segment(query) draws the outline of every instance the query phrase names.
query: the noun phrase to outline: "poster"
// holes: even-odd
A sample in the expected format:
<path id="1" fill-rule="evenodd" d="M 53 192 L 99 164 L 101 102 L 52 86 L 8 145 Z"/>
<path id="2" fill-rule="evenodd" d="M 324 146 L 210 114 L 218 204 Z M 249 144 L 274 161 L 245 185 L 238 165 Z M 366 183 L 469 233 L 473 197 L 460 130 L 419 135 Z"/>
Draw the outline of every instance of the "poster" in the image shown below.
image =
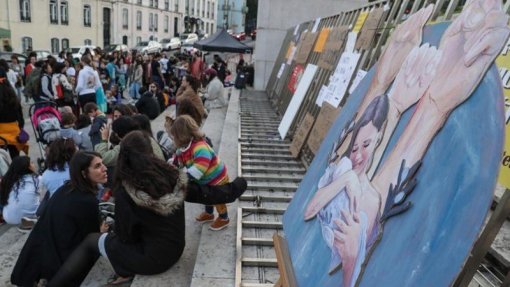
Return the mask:
<path id="1" fill-rule="evenodd" d="M 290 48 L 290 52 L 287 59 L 287 65 L 291 65 L 296 53 L 297 47 L 293 45 L 292 45 L 288 48 Z"/>
<path id="2" fill-rule="evenodd" d="M 426 69 L 415 69 L 408 63 L 401 66 L 413 71 L 397 75 L 392 91 L 374 96 L 361 112 L 359 109 L 372 83 L 377 83 L 381 76 L 374 68 L 369 71 L 347 102 L 327 133 L 283 217 L 283 225 L 298 286 L 396 286 L 450 286 L 460 272 L 480 232 L 491 204 L 503 147 L 505 122 L 501 83 L 497 69 L 491 63 L 502 44 L 508 38 L 508 28 L 497 28 L 490 31 L 495 48 L 484 57 L 473 58 L 474 65 L 466 66 L 464 53 L 458 53 L 461 47 L 484 29 L 484 25 L 477 25 L 474 32 L 455 22 L 473 20 L 465 15 L 478 10 L 466 8 L 450 27 L 459 27 L 464 38 L 450 38 L 443 41 L 440 51 L 444 53 L 431 80 L 421 92 L 403 89 L 411 93 L 397 93 L 395 87 L 419 87 L 408 83 L 408 76 L 421 78 Z M 381 137 L 390 127 L 391 137 L 373 178 L 368 178 L 365 173 L 372 163 L 373 154 Z M 449 22 L 424 27 L 423 42 L 437 47 L 443 35 L 452 36 L 451 30 L 445 33 Z M 408 99 L 414 91 L 419 96 L 417 102 L 411 103 L 402 112 L 401 116 L 389 126 L 390 99 Z M 490 10 L 493 4 L 482 5 L 482 0 L 473 0 L 467 4 Z M 469 73 L 455 76 L 452 72 L 472 68 Z M 344 152 L 338 152 L 338 148 L 345 145 L 349 148 Z M 386 62 L 374 65 L 383 67 L 395 62 Z M 497 16 L 505 17 L 501 9 Z"/>
<path id="3" fill-rule="evenodd" d="M 362 13 L 361 11 L 358 17 L 352 30 L 352 32 L 353 32 L 357 33 L 361 31 L 363 24 L 364 26 L 365 20 L 366 20 L 369 13 L 368 11 L 363 11 Z"/>
<path id="4" fill-rule="evenodd" d="M 355 50 L 362 49 L 369 49 L 372 42 L 381 22 L 382 16 L 383 18 L 384 8 L 380 7 L 375 9 L 370 12 L 361 30 L 355 46 Z"/>
<path id="5" fill-rule="evenodd" d="M 309 113 L 307 113 L 305 117 L 300 124 L 299 127 L 295 133 L 292 143 L 289 149 L 291 153 L 294 158 L 297 158 L 302 147 L 312 127 L 315 120 L 315 118 Z"/>
<path id="6" fill-rule="evenodd" d="M 294 94 L 303 75 L 304 70 L 304 66 L 300 64 L 297 64 L 292 71 L 292 73 L 291 75 L 288 83 L 287 86 L 291 93 Z"/>
<path id="7" fill-rule="evenodd" d="M 307 60 L 310 53 L 311 52 L 318 35 L 318 33 L 316 32 L 303 32 L 303 33 L 300 44 L 299 43 L 299 48 L 296 52 L 296 57 L 295 59 L 296 63 L 304 64 Z"/>
<path id="8" fill-rule="evenodd" d="M 292 124 L 298 110 L 314 77 L 317 70 L 317 66 L 312 64 L 308 64 L 303 74 L 302 73 L 302 78 L 297 85 L 297 87 L 287 108 L 278 128 L 278 130 L 282 139 L 286 137 L 288 130 Z"/>
<path id="9" fill-rule="evenodd" d="M 322 29 L 319 35 L 315 45 L 314 48 L 314 52 L 316 52 L 321 53 L 324 49 L 327 39 L 331 30 L 332 29 L 327 28 L 323 28 L 325 29 Z"/>
<path id="10" fill-rule="evenodd" d="M 329 103 L 336 108 L 337 108 L 341 102 L 346 92 L 358 62 L 360 58 L 360 54 L 355 52 L 352 53 L 348 52 L 344 52 L 341 57 L 334 73 L 330 79 L 330 86 L 334 87 L 332 91 L 332 95 L 324 99 Z"/>
<path id="11" fill-rule="evenodd" d="M 504 90 L 505 116 L 505 127 L 506 133 L 505 144 L 501 162 L 501 167 L 498 182 L 506 188 L 510 188 L 510 107 L 510 44 L 510 40 L 509 40 L 499 56 L 496 60 L 496 63 L 499 69 L 499 73 L 502 81 Z"/>
<path id="12" fill-rule="evenodd" d="M 347 36 L 348 30 L 348 26 L 339 26 L 341 27 L 332 28 L 328 36 L 324 49 L 319 58 L 318 66 L 322 68 L 327 70 L 331 70 L 334 68 L 334 64 L 336 60 L 343 48 L 345 40 Z"/>
<path id="13" fill-rule="evenodd" d="M 310 149 L 315 155 L 319 149 L 319 148 L 329 129 L 337 117 L 341 109 L 336 109 L 328 103 L 323 103 L 323 104 L 312 130 L 308 139 L 307 144 Z"/>

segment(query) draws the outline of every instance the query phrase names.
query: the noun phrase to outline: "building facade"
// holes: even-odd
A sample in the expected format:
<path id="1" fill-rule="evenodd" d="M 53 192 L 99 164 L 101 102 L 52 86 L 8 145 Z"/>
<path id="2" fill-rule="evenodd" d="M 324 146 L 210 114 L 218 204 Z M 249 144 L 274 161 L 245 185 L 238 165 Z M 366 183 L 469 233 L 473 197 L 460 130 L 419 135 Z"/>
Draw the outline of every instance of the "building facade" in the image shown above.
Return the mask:
<path id="1" fill-rule="evenodd" d="M 218 12 L 217 27 L 226 29 L 231 31 L 235 33 L 245 32 L 246 15 L 248 11 L 246 0 L 218 0 Z"/>
<path id="2" fill-rule="evenodd" d="M 216 32 L 216 20 L 218 16 L 217 11 L 217 0 L 185 0 L 185 9 L 184 11 L 186 20 L 185 27 L 186 32 L 202 32 L 199 34 L 205 34 L 210 35 Z"/>
<path id="3" fill-rule="evenodd" d="M 3 40 L 2 50 L 8 41 L 14 52 L 24 52 L 28 49 L 39 50 L 48 50 L 55 53 L 72 46 L 89 45 L 104 47 L 110 44 L 125 44 L 133 48 L 139 41 L 158 40 L 176 36 L 184 31 L 185 5 L 189 0 L 1 0 L 0 5 L 0 28 L 9 38 Z M 201 27 L 208 33 L 215 31 L 216 13 L 216 0 L 194 0 L 195 8 L 193 12 L 202 19 Z"/>

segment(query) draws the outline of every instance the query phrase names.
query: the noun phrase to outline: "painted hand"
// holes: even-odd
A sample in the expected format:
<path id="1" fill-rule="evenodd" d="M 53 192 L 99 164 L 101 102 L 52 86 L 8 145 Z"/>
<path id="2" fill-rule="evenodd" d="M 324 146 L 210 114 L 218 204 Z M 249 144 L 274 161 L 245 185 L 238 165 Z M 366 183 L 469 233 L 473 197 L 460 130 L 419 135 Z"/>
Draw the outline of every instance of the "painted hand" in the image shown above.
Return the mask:
<path id="1" fill-rule="evenodd" d="M 342 259 L 342 265 L 344 281 L 344 286 L 352 286 L 353 274 L 358 256 L 360 251 L 361 227 L 359 216 L 359 212 L 357 208 L 357 201 L 354 201 L 354 210 L 349 211 L 343 210 L 341 212 L 343 219 L 336 219 L 334 222 L 338 229 L 334 231 L 334 246 L 338 251 Z"/>
<path id="2" fill-rule="evenodd" d="M 382 215 L 380 221 L 383 222 L 393 216 L 397 215 L 406 211 L 411 207 L 412 203 L 406 200 L 408 196 L 414 189 L 417 183 L 416 174 L 421 165 L 421 161 L 416 162 L 409 170 L 405 178 L 402 178 L 404 172 L 406 160 L 403 160 L 400 168 L 398 177 L 396 185 L 391 184 L 389 189 L 388 196 L 386 200 L 385 207 Z"/>
<path id="3" fill-rule="evenodd" d="M 439 49 L 443 54 L 428 93 L 432 101 L 440 112 L 444 114 L 448 113 L 468 98 L 498 54 L 508 38 L 510 31 L 507 25 L 508 17 L 502 10 L 500 0 L 471 0 L 459 16 L 444 33 Z"/>
<path id="4" fill-rule="evenodd" d="M 423 27 L 431 15 L 433 10 L 433 4 L 421 9 L 409 17 L 406 21 L 402 23 L 395 29 L 387 43 L 386 47 L 379 60 L 376 75 L 379 83 L 389 85 L 400 68 L 404 60 L 412 49 L 420 44 L 422 40 L 422 31 Z"/>
<path id="5" fill-rule="evenodd" d="M 435 48 L 426 43 L 420 47 L 414 47 L 408 57 L 406 58 L 402 67 L 397 75 L 392 88 L 389 94 L 389 98 L 390 98 L 400 114 L 401 114 L 420 99 L 429 86 L 431 81 L 435 74 L 436 68 L 441 57 L 441 53 Z"/>

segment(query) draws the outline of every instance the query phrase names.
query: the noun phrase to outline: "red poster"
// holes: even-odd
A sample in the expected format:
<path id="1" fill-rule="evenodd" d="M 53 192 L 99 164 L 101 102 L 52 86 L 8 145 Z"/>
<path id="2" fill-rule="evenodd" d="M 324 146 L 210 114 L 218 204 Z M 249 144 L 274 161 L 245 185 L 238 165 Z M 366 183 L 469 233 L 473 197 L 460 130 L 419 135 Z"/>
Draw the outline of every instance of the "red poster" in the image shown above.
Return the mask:
<path id="1" fill-rule="evenodd" d="M 287 88 L 292 92 L 290 93 L 294 94 L 300 81 L 302 76 L 304 72 L 304 66 L 300 64 L 297 64 L 294 68 L 290 77 Z"/>

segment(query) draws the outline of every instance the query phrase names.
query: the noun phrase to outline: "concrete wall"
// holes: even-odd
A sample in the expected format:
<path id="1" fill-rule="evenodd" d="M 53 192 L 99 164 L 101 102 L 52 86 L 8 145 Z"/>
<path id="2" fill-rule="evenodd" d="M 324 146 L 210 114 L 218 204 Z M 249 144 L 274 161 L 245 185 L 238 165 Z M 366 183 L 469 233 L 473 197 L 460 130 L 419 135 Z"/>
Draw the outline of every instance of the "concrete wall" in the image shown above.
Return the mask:
<path id="1" fill-rule="evenodd" d="M 258 6 L 256 47 L 254 57 L 255 61 L 255 78 L 254 87 L 258 90 L 263 90 L 266 86 L 288 28 L 292 27 L 300 23 L 321 17 L 325 17 L 338 14 L 343 11 L 350 10 L 362 6 L 369 1 L 357 0 L 316 0 L 312 1 L 308 0 L 259 0 Z"/>

